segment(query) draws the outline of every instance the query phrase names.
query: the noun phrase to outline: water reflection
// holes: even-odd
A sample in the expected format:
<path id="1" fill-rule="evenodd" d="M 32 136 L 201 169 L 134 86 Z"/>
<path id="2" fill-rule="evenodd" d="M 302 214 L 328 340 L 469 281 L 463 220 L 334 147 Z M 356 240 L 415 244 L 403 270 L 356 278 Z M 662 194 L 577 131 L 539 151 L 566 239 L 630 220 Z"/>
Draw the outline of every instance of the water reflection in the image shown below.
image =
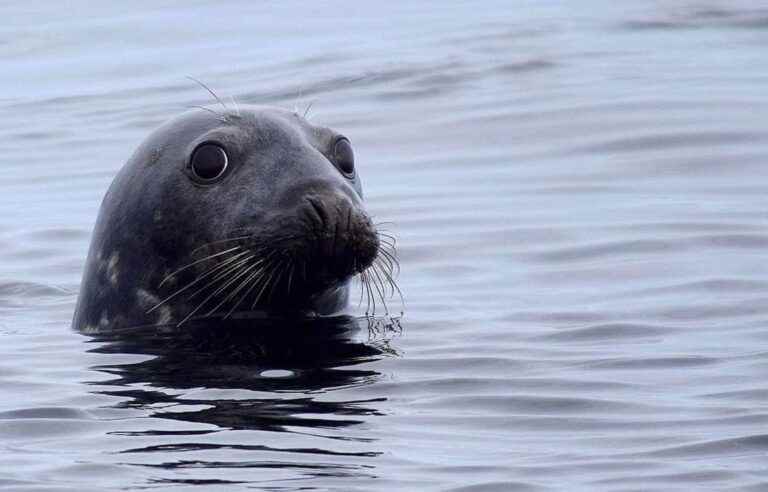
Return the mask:
<path id="1" fill-rule="evenodd" d="M 161 436 L 210 434 L 223 429 L 286 432 L 314 435 L 319 428 L 325 435 L 333 430 L 361 423 L 366 416 L 381 415 L 377 407 L 385 398 L 347 401 L 323 401 L 319 397 L 330 390 L 373 383 L 382 376 L 376 370 L 356 366 L 397 354 L 389 345 L 389 340 L 400 331 L 398 320 L 370 320 L 363 318 L 337 317 L 313 320 L 257 320 L 197 321 L 182 328 L 152 327 L 119 330 L 94 336 L 92 341 L 98 344 L 91 352 L 115 354 L 140 354 L 153 356 L 145 361 L 97 366 L 93 369 L 113 375 L 114 379 L 92 383 L 110 387 L 96 392 L 122 398 L 116 407 L 147 410 L 150 417 L 214 425 L 217 429 L 209 431 L 199 430 L 120 432 L 124 435 Z M 327 449 L 298 449 L 274 448 L 261 444 L 227 444 L 196 442 L 152 445 L 123 452 L 170 452 L 222 449 L 248 451 L 272 451 L 343 456 L 371 457 L 381 453 L 369 450 L 348 453 Z M 333 437 L 337 439 L 366 442 L 370 439 L 345 434 Z M 222 390 L 225 396 L 219 399 L 208 395 L 195 399 L 208 390 Z M 163 467 L 185 466 L 182 461 L 163 463 Z"/>

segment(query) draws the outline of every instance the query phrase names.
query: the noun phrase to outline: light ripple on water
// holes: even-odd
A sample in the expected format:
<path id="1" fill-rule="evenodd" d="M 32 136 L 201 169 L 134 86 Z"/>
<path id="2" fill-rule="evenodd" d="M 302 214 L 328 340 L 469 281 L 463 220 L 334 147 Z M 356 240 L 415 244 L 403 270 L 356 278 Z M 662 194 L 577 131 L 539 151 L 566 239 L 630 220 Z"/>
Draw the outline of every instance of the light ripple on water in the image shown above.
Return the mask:
<path id="1" fill-rule="evenodd" d="M 192 487 L 213 490 L 273 489 L 510 491 L 569 490 L 764 490 L 768 485 L 765 467 L 768 388 L 764 382 L 768 311 L 768 233 L 766 51 L 766 10 L 746 1 L 667 5 L 594 0 L 587 6 L 560 2 L 429 7 L 399 2 L 366 7 L 259 4 L 131 7 L 88 5 L 89 16 L 65 16 L 45 6 L 7 5 L 0 46 L 6 77 L 0 105 L 0 147 L 5 155 L 0 231 L 0 486 L 14 490 L 90 490 Z M 407 306 L 402 333 L 373 328 L 336 342 L 296 338 L 289 352 L 249 360 L 247 340 L 234 353 L 214 338 L 190 342 L 144 334 L 94 340 L 68 331 L 70 318 L 95 212 L 111 177 L 147 132 L 168 117 L 209 99 L 186 75 L 198 77 L 239 102 L 305 108 L 312 101 L 311 120 L 339 128 L 354 142 L 370 210 L 398 236 Z"/>

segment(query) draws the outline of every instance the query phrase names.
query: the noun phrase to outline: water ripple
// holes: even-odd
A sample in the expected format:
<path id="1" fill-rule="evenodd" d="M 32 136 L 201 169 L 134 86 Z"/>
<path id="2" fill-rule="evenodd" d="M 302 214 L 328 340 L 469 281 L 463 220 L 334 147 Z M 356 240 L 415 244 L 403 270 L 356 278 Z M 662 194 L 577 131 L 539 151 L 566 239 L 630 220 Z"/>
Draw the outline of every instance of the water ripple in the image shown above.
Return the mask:
<path id="1" fill-rule="evenodd" d="M 748 0 L 689 2 L 512 2 L 424 4 L 400 1 L 365 4 L 275 2 L 126 4 L 75 0 L 64 15 L 53 3 L 4 2 L 0 46 L 5 88 L 0 97 L 0 142 L 4 167 L 0 210 L 0 489 L 88 491 L 196 487 L 202 490 L 474 491 L 543 490 L 766 490 L 768 330 L 768 174 L 768 101 L 765 38 L 768 9 Z M 398 236 L 406 307 L 400 334 L 384 334 L 374 326 L 338 331 L 324 319 L 299 331 L 289 322 L 203 330 L 141 329 L 90 338 L 68 330 L 98 206 L 114 174 L 152 128 L 190 106 L 211 103 L 211 96 L 185 76 L 200 78 L 228 101 L 311 109 L 310 123 L 330 126 L 352 139 L 369 210 Z"/>

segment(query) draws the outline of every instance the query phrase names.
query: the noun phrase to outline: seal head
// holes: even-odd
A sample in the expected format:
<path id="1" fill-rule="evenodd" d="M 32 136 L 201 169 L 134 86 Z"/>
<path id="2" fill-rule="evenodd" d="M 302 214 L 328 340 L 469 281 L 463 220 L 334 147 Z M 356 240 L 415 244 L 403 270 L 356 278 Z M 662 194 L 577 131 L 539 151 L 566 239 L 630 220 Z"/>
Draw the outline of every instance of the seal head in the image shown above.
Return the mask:
<path id="1" fill-rule="evenodd" d="M 252 106 L 222 113 L 209 108 L 187 112 L 161 126 L 144 141 L 114 179 L 102 203 L 93 236 L 72 326 L 87 331 L 151 324 L 179 324 L 196 317 L 254 314 L 328 315 L 340 312 L 347 304 L 350 279 L 373 264 L 382 249 L 377 231 L 363 206 L 362 189 L 349 139 L 331 129 L 314 125 L 293 112 L 277 108 Z"/>

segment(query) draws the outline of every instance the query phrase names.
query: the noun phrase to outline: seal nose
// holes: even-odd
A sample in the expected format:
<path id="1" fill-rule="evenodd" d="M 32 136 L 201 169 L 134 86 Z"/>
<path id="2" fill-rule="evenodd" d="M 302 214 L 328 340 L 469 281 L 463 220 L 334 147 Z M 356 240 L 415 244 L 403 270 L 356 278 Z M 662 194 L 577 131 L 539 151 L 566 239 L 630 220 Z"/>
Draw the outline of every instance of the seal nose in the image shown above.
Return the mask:
<path id="1" fill-rule="evenodd" d="M 379 242 L 375 227 L 359 202 L 355 203 L 346 194 L 330 191 L 309 193 L 305 196 L 302 212 L 312 232 L 312 244 L 307 245 L 333 275 L 342 278 L 363 270 L 372 264 L 378 252 Z"/>

